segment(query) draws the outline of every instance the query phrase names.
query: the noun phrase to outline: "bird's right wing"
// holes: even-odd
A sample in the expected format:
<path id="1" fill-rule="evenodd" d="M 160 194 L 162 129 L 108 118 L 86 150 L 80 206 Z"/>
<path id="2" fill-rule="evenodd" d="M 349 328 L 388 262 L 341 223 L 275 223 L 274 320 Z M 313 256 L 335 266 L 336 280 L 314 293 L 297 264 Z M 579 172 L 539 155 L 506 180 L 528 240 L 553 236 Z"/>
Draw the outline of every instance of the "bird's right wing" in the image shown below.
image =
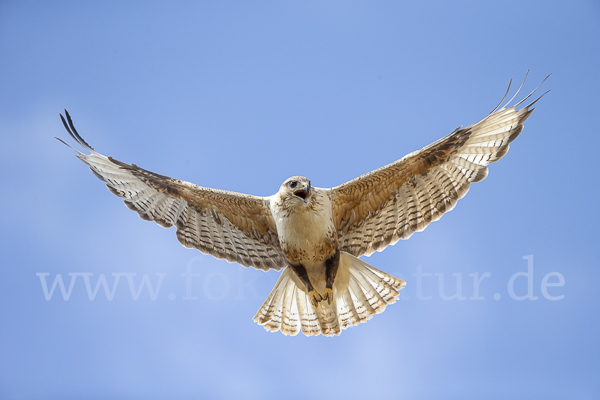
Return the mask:
<path id="1" fill-rule="evenodd" d="M 422 149 L 412 153 L 393 163 L 334 188 L 330 192 L 332 202 L 334 223 L 338 232 L 341 249 L 355 256 L 369 255 L 410 236 L 415 232 L 421 231 L 432 222 L 437 220 L 445 213 L 453 209 L 457 201 L 467 193 L 471 183 L 483 180 L 488 174 L 487 165 L 501 159 L 509 149 L 509 145 L 522 131 L 524 122 L 533 111 L 532 107 L 537 100 L 517 111 L 517 106 L 534 94 L 535 89 L 529 96 L 510 108 L 503 107 L 495 110 L 482 120 L 465 128 L 459 128 L 449 135 Z"/>
<path id="2" fill-rule="evenodd" d="M 88 155 L 77 151 L 77 157 L 85 163 L 97 177 L 105 182 L 109 190 L 116 195 L 123 198 L 126 206 L 137 212 L 142 219 L 153 221 L 164 227 L 177 226 L 177 239 L 186 247 L 194 248 L 218 258 L 263 270 L 273 269 L 279 270 L 287 265 L 281 251 L 275 223 L 270 212 L 268 199 L 244 194 L 201 187 L 188 182 L 170 178 L 141 168 L 134 164 L 130 165 L 98 153 L 81 138 L 73 125 L 70 115 L 66 111 L 66 119 L 61 115 L 64 126 L 75 141 L 92 153 Z"/>

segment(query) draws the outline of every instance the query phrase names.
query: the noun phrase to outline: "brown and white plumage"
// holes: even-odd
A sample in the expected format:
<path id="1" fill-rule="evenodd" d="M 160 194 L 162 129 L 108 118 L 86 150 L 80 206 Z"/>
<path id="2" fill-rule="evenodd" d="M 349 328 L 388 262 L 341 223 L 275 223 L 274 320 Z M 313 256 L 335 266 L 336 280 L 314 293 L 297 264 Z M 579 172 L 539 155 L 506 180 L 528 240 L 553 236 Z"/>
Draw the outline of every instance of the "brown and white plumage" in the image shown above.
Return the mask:
<path id="1" fill-rule="evenodd" d="M 105 182 L 110 191 L 124 199 L 126 205 L 145 220 L 155 221 L 163 227 L 176 226 L 178 239 L 183 245 L 229 261 L 264 270 L 285 268 L 271 293 L 254 318 L 268 330 L 294 335 L 301 331 L 307 335 L 339 335 L 341 330 L 365 321 L 395 301 L 405 282 L 372 267 L 357 258 L 378 251 L 421 230 L 450 210 L 467 192 L 471 183 L 484 179 L 488 172 L 487 165 L 505 156 L 511 142 L 519 135 L 537 100 L 517 111 L 517 107 L 531 95 L 515 105 L 496 109 L 485 118 L 393 163 L 331 189 L 313 188 L 307 178 L 294 177 L 287 180 L 274 196 L 260 197 L 202 187 L 145 170 L 133 164 L 129 165 L 98 153 L 82 139 L 75 129 L 69 114 L 61 118 L 67 132 L 91 154 L 78 153 L 77 157 L 87 164 L 95 175 Z"/>
<path id="2" fill-rule="evenodd" d="M 76 141 L 91 153 L 89 155 L 78 152 L 78 158 L 88 165 L 93 173 L 99 178 L 104 181 L 111 192 L 124 199 L 125 205 L 136 212 L 144 220 L 154 221 L 164 227 L 177 226 L 177 239 L 186 247 L 194 248 L 218 258 L 264 270 L 272 269 L 279 270 L 287 265 L 280 251 L 276 229 L 265 198 L 203 187 L 148 171 L 133 164 L 129 165 L 98 153 L 79 136 L 68 113 L 65 120 L 61 115 L 65 127 Z"/>
<path id="3" fill-rule="evenodd" d="M 348 253 L 342 252 L 339 269 L 334 284 L 334 298 L 331 304 L 324 301 L 320 302 L 318 307 L 313 307 L 302 282 L 290 267 L 284 270 L 271 293 L 254 317 L 254 321 L 264 326 L 266 330 L 274 332 L 280 330 L 283 334 L 295 335 L 301 332 L 307 336 L 323 334 L 327 336 L 339 335 L 342 330 L 368 320 L 374 315 L 383 312 L 388 304 L 393 304 L 399 295 L 399 291 L 406 285 L 404 281 L 378 270 Z"/>
<path id="4" fill-rule="evenodd" d="M 457 201 L 467 193 L 471 183 L 483 180 L 488 174 L 487 165 L 498 160 L 508 152 L 509 144 L 521 133 L 525 120 L 534 112 L 532 106 L 544 95 L 519 110 L 515 109 L 533 94 L 535 90 L 520 102 L 509 108 L 497 108 L 484 119 L 465 128 L 460 127 L 447 136 L 420 150 L 409 154 L 397 161 L 332 189 L 331 196 L 341 249 L 356 256 L 369 255 L 403 239 L 407 239 L 415 232 L 421 231 L 432 222 L 437 220 L 445 213 L 453 209 Z"/>

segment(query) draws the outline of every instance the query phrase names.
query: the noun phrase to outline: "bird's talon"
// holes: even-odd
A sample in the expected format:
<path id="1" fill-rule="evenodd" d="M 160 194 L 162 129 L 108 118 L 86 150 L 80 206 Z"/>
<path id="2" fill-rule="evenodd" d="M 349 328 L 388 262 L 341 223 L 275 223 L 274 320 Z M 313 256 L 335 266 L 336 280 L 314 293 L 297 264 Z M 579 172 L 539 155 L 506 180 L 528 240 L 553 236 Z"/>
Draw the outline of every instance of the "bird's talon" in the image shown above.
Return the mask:
<path id="1" fill-rule="evenodd" d="M 323 300 L 327 300 L 329 305 L 331 305 L 333 298 L 333 290 L 330 288 L 326 288 L 324 294 L 323 293 L 322 298 Z"/>
<path id="2" fill-rule="evenodd" d="M 322 296 L 315 290 L 311 290 L 308 294 L 310 301 L 314 308 L 318 307 L 318 303 L 323 300 Z"/>

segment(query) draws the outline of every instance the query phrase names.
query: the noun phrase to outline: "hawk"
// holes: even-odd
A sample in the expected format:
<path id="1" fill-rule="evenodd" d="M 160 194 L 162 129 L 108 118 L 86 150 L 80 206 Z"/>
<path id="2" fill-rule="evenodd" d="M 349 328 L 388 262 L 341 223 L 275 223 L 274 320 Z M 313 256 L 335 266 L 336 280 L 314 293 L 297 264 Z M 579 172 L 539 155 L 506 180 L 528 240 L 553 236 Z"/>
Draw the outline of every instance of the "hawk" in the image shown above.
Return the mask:
<path id="1" fill-rule="evenodd" d="M 460 127 L 447 136 L 420 150 L 409 154 L 395 162 L 336 187 L 327 189 L 312 186 L 310 179 L 298 176 L 287 179 L 273 196 L 261 197 L 203 187 L 146 170 L 134 164 L 127 164 L 96 152 L 78 133 L 68 112 L 61 119 L 70 136 L 90 154 L 77 151 L 77 156 L 116 195 L 124 199 L 125 205 L 145 220 L 154 221 L 165 228 L 176 226 L 177 239 L 185 246 L 243 266 L 264 270 L 283 270 L 274 288 L 253 319 L 271 332 L 279 331 L 287 335 L 339 335 L 342 330 L 366 321 L 396 301 L 405 282 L 365 263 L 358 257 L 379 251 L 424 229 L 454 207 L 457 201 L 467 193 L 471 183 L 483 180 L 488 174 L 487 165 L 498 160 L 507 153 L 510 144 L 522 131 L 524 122 L 533 112 L 533 106 L 543 95 L 521 109 L 516 108 L 535 93 L 537 88 L 520 102 L 507 108 L 517 94 L 501 108 L 511 84 L 499 105 L 485 118 L 465 128 Z"/>

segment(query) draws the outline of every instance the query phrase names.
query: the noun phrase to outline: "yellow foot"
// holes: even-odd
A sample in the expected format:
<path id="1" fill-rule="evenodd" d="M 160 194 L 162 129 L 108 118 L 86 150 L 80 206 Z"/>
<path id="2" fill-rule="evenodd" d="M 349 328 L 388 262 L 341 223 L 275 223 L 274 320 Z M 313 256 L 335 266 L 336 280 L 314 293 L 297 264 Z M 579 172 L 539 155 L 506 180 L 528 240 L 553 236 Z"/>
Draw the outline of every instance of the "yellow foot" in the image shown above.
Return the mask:
<path id="1" fill-rule="evenodd" d="M 318 307 L 318 303 L 323 300 L 323 299 L 320 294 L 315 291 L 316 290 L 311 290 L 308 294 L 310 300 L 314 308 Z"/>
<path id="2" fill-rule="evenodd" d="M 323 301 L 326 300 L 327 300 L 329 305 L 331 305 L 333 298 L 333 290 L 329 288 L 326 288 L 324 294 L 321 296 Z"/>

